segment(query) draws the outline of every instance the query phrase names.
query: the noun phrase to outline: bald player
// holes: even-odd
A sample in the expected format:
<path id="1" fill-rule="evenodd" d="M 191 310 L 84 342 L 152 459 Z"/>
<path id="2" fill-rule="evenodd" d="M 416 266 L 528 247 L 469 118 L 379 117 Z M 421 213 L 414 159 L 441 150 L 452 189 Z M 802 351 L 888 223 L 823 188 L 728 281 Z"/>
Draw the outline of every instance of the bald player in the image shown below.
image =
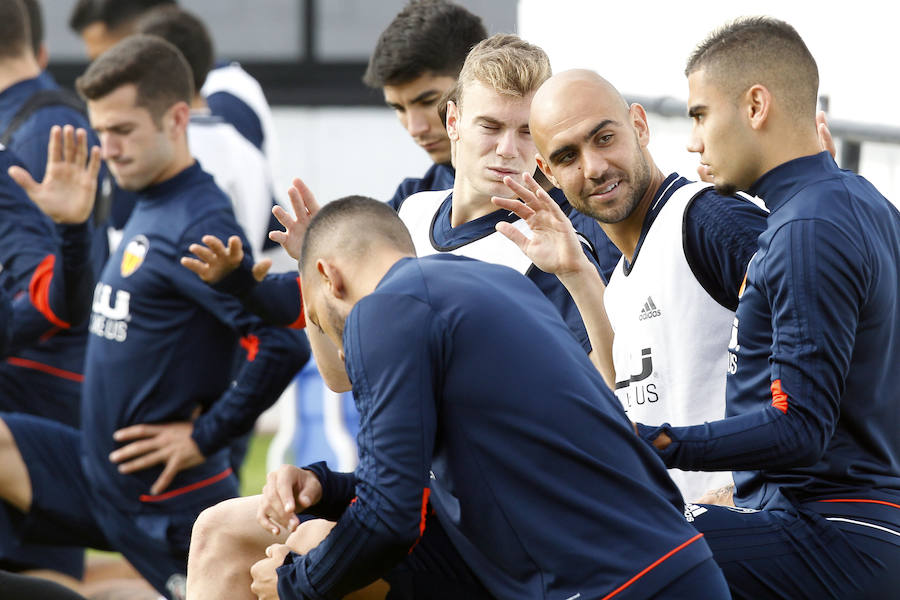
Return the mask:
<path id="1" fill-rule="evenodd" d="M 416 258 L 414 243 L 400 219 L 385 204 L 359 196 L 325 204 L 310 224 L 303 243 L 300 265 L 308 321 L 342 349 L 360 413 L 360 465 L 353 474 L 332 472 L 325 464 L 282 468 L 283 479 L 267 486 L 263 497 L 236 499 L 230 506 L 259 509 L 256 534 L 213 549 L 205 581 L 189 569 L 188 598 L 208 598 L 240 597 L 240 557 L 258 543 L 252 592 L 260 597 L 289 599 L 339 597 L 390 570 L 391 598 L 647 598 L 724 597 L 716 567 L 705 561 L 705 542 L 684 520 L 679 494 L 650 450 L 636 438 L 626 416 L 558 313 L 534 285 L 508 268 L 447 254 Z M 297 551 L 278 543 L 263 557 L 265 543 L 274 543 L 273 524 L 288 526 L 294 507 L 338 521 L 318 546 Z M 211 551 L 195 527 L 192 554 Z M 245 530 L 246 516 L 222 523 L 220 529 Z M 433 513 L 422 510 L 429 498 Z"/>
<path id="2" fill-rule="evenodd" d="M 509 178 L 508 184 L 527 204 L 496 198 L 495 202 L 527 219 L 535 235 L 529 239 L 502 223 L 499 227 L 541 268 L 557 274 L 574 298 L 596 349 L 608 358 L 603 367 L 630 419 L 641 422 L 690 424 L 723 418 L 727 349 L 740 284 L 765 222 L 765 212 L 743 197 L 719 195 L 709 184 L 692 183 L 675 172 L 666 175 L 657 167 L 647 147 L 650 137 L 646 114 L 640 104 L 629 105 L 610 83 L 591 70 L 571 70 L 556 75 L 543 84 L 533 99 L 529 124 L 538 152 L 537 163 L 554 185 L 562 189 L 575 209 L 594 218 L 623 254 L 606 289 L 594 268 L 578 254 L 575 232 L 551 199 L 529 178 L 524 188 Z M 731 487 L 730 472 L 704 473 L 672 470 L 671 474 L 687 500 L 714 500 L 706 492 Z"/>
<path id="3" fill-rule="evenodd" d="M 735 469 L 737 511 L 704 506 L 693 524 L 706 534 L 735 598 L 880 598 L 894 596 L 900 584 L 900 371 L 895 367 L 900 348 L 900 212 L 863 177 L 839 169 L 827 152 L 819 152 L 814 117 L 818 84 L 817 63 L 794 28 L 773 18 L 742 18 L 712 33 L 694 52 L 688 62 L 689 109 L 694 125 L 689 147 L 711 168 L 718 189 L 744 189 L 763 198 L 771 212 L 748 272 L 732 330 L 725 419 L 693 427 L 640 428 L 643 436 L 654 444 L 667 464 L 685 469 Z"/>

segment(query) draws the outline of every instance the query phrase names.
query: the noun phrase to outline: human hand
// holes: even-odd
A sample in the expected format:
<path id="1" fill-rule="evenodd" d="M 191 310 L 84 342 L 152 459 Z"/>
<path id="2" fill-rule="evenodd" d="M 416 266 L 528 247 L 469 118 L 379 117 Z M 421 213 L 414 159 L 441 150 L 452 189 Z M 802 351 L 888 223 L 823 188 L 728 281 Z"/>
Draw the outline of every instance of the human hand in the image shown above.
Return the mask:
<path id="1" fill-rule="evenodd" d="M 829 128 L 827 124 L 827 120 L 825 112 L 820 110 L 817 113 L 815 118 L 818 138 L 821 149 L 826 150 L 831 154 L 832 158 L 835 158 L 837 150 Z"/>
<path id="2" fill-rule="evenodd" d="M 291 203 L 294 210 L 293 216 L 280 206 L 275 206 L 272 210 L 273 214 L 284 227 L 286 231 L 269 231 L 269 239 L 280 244 L 292 258 L 299 261 L 304 235 L 311 219 L 319 211 L 319 206 L 313 194 L 301 179 L 295 177 L 292 187 L 288 192 Z"/>
<path id="3" fill-rule="evenodd" d="M 301 524 L 290 534 L 285 543 L 289 546 L 291 550 L 298 554 L 306 554 L 319 545 L 328 535 L 338 523 L 324 519 L 312 519 Z"/>
<path id="4" fill-rule="evenodd" d="M 86 130 L 80 128 L 76 130 L 69 124 L 63 127 L 55 126 L 51 128 L 45 174 L 41 183 L 37 183 L 25 169 L 19 166 L 11 166 L 8 170 L 9 176 L 22 187 L 34 203 L 57 224 L 80 224 L 87 220 L 93 208 L 97 187 L 97 180 L 101 162 L 99 146 L 88 151 Z"/>
<path id="5" fill-rule="evenodd" d="M 205 459 L 191 436 L 193 429 L 192 422 L 178 422 L 162 424 L 140 424 L 127 427 L 114 432 L 113 437 L 118 442 L 131 442 L 112 452 L 109 457 L 110 461 L 119 464 L 119 473 L 128 474 L 160 464 L 165 465 L 161 473 L 152 486 L 150 492 L 155 495 L 164 491 L 171 483 L 177 473 L 185 469 L 202 463 Z"/>
<path id="6" fill-rule="evenodd" d="M 263 489 L 257 513 L 257 521 L 265 529 L 277 536 L 281 530 L 292 531 L 300 524 L 296 514 L 319 502 L 322 497 L 322 487 L 316 475 L 310 471 L 291 465 L 283 465 L 267 475 L 267 481 Z"/>
<path id="7" fill-rule="evenodd" d="M 290 548 L 284 544 L 274 544 L 266 548 L 266 558 L 254 563 L 250 570 L 252 581 L 250 589 L 252 593 L 256 595 L 259 600 L 278 600 L 277 581 L 277 574 L 276 569 L 282 565 L 286 555 L 290 552 Z"/>
<path id="8" fill-rule="evenodd" d="M 517 195 L 518 199 L 510 199 L 494 196 L 491 201 L 500 208 L 513 212 L 527 223 L 532 233 L 530 238 L 510 223 L 502 222 L 497 224 L 496 229 L 516 244 L 540 270 L 562 277 L 590 265 L 585 256 L 572 224 L 556 203 L 530 174 L 523 174 L 523 185 L 510 177 L 504 177 L 504 183 Z"/>
<path id="9" fill-rule="evenodd" d="M 211 285 L 216 284 L 237 268 L 242 262 L 244 255 L 242 244 L 239 236 L 233 235 L 229 237 L 227 247 L 216 237 L 212 235 L 205 235 L 201 238 L 202 244 L 193 243 L 187 249 L 198 258 L 184 257 L 180 259 L 182 266 L 195 273 L 205 282 Z"/>
<path id="10" fill-rule="evenodd" d="M 240 266 L 244 256 L 242 243 L 239 237 L 235 235 L 229 237 L 227 248 L 216 236 L 206 235 L 201 238 L 202 244 L 195 243 L 190 245 L 188 250 L 198 258 L 184 257 L 180 259 L 181 265 L 193 272 L 208 284 L 215 285 Z M 252 274 L 255 280 L 259 282 L 265 277 L 272 265 L 272 260 L 264 259 L 255 264 L 252 268 Z"/>

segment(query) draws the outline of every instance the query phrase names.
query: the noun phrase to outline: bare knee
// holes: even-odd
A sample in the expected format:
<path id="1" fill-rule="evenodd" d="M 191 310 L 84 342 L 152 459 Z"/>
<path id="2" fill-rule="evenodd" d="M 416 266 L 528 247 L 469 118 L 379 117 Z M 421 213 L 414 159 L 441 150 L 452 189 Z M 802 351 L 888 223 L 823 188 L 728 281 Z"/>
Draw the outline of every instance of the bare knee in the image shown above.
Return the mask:
<path id="1" fill-rule="evenodd" d="M 0 471 L 0 497 L 23 512 L 27 512 L 31 509 L 32 495 L 32 488 L 28 471 L 11 431 L 4 420 L 0 419 L 0 463 L 3 467 Z"/>
<path id="2" fill-rule="evenodd" d="M 222 502 L 201 512 L 193 527 L 190 553 L 200 558 L 208 553 L 221 559 L 223 555 L 233 555 L 259 551 L 264 552 L 266 546 L 279 540 L 268 533 L 256 523 L 256 508 L 258 504 L 258 496 L 250 497 L 236 498 Z"/>

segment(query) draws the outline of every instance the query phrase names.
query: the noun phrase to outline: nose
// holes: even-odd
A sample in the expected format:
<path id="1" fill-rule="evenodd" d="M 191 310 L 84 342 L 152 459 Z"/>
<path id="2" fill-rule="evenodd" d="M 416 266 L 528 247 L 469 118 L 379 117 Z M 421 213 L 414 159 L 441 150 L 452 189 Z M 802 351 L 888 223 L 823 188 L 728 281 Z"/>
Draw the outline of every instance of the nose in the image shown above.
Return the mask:
<path id="1" fill-rule="evenodd" d="M 597 152 L 584 152 L 583 159 L 584 178 L 589 179 L 602 179 L 609 167 L 608 162 L 602 154 Z"/>
<path id="2" fill-rule="evenodd" d="M 408 132 L 412 137 L 420 137 L 429 131 L 429 123 L 426 113 L 421 109 L 415 108 L 407 111 L 405 125 Z"/>
<path id="3" fill-rule="evenodd" d="M 101 148 L 101 157 L 105 160 L 112 158 L 114 158 L 120 154 L 120 149 L 119 144 L 115 141 L 115 137 L 108 133 L 103 132 L 99 136 Z"/>
<path id="4" fill-rule="evenodd" d="M 506 158 L 516 158 L 519 154 L 517 143 L 517 131 L 509 129 L 502 132 L 499 136 L 497 142 L 496 151 L 497 155 Z"/>
<path id="5" fill-rule="evenodd" d="M 697 131 L 696 125 L 692 127 L 687 146 L 687 151 L 697 153 L 702 153 L 704 149 L 701 139 Z"/>

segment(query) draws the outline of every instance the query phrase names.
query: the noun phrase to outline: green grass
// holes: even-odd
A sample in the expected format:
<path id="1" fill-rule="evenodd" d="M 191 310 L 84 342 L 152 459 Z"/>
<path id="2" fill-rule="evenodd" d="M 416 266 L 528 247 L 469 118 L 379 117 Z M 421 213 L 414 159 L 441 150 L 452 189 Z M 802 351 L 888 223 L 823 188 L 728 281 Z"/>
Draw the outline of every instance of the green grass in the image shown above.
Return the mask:
<path id="1" fill-rule="evenodd" d="M 243 496 L 259 494 L 266 481 L 266 454 L 273 437 L 273 434 L 254 434 L 251 439 L 247 454 L 240 475 L 240 494 Z"/>

